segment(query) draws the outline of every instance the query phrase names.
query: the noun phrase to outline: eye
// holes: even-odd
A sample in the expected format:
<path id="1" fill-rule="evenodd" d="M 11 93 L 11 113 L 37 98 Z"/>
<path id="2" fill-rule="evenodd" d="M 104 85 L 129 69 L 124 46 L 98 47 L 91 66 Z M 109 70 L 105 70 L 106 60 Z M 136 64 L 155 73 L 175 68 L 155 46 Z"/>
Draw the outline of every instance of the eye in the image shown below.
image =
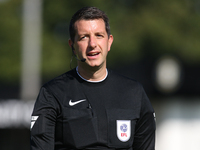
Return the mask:
<path id="1" fill-rule="evenodd" d="M 80 39 L 81 40 L 85 39 L 87 37 L 85 36 L 81 36 Z"/>
<path id="2" fill-rule="evenodd" d="M 99 38 L 103 38 L 104 37 L 103 34 L 97 34 L 96 36 Z"/>

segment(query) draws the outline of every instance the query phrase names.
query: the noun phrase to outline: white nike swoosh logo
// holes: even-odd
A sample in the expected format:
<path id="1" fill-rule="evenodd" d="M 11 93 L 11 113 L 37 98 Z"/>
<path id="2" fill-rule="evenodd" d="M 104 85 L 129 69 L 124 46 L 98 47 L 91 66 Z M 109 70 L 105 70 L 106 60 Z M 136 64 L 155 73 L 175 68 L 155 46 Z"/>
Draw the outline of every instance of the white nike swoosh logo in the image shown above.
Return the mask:
<path id="1" fill-rule="evenodd" d="M 71 106 L 73 106 L 81 102 L 86 101 L 86 99 L 82 99 L 84 100 L 78 100 L 80 101 L 72 102 L 70 99 L 69 104 Z"/>

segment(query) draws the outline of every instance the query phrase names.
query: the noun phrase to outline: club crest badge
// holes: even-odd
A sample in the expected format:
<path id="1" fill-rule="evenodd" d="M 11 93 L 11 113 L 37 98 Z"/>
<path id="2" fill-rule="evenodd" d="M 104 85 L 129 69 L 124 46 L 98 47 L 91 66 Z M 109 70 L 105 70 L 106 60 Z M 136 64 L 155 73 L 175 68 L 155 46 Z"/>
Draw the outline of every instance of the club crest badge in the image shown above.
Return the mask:
<path id="1" fill-rule="evenodd" d="M 117 120 L 117 136 L 120 141 L 125 142 L 129 140 L 131 135 L 131 121 L 129 120 Z"/>

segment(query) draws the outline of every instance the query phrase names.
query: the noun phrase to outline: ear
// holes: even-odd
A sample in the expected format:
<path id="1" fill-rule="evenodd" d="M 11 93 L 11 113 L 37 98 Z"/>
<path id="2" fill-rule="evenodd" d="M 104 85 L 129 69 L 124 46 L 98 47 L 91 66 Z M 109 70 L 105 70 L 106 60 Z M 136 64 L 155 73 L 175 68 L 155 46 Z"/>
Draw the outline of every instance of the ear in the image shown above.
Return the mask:
<path id="1" fill-rule="evenodd" d="M 109 52 L 114 39 L 112 35 L 111 35 L 107 38 L 109 38 L 108 41 L 108 50 Z"/>
<path id="2" fill-rule="evenodd" d="M 73 47 L 73 43 L 71 39 L 70 40 L 69 38 L 68 43 L 71 48 Z"/>
<path id="3" fill-rule="evenodd" d="M 73 53 L 76 55 L 75 49 L 74 48 L 73 43 L 71 39 L 70 40 L 69 38 L 68 43 L 71 48 Z"/>

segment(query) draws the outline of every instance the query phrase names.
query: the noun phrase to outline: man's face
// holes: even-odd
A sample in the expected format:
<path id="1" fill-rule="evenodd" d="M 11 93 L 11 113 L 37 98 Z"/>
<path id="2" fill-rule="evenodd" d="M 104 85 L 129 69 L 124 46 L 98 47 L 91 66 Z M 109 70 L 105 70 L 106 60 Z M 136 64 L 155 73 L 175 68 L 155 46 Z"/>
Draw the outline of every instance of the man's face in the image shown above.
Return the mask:
<path id="1" fill-rule="evenodd" d="M 93 20 L 80 20 L 76 22 L 75 23 L 76 34 L 74 39 L 74 43 L 75 53 L 79 59 L 81 59 L 85 58 L 86 60 L 84 63 L 79 61 L 78 64 L 80 66 L 87 65 L 91 67 L 106 67 L 106 59 L 108 51 L 110 51 L 110 49 L 113 39 L 112 35 L 108 36 L 105 28 L 105 24 L 103 20 L 101 19 L 97 19 Z"/>

